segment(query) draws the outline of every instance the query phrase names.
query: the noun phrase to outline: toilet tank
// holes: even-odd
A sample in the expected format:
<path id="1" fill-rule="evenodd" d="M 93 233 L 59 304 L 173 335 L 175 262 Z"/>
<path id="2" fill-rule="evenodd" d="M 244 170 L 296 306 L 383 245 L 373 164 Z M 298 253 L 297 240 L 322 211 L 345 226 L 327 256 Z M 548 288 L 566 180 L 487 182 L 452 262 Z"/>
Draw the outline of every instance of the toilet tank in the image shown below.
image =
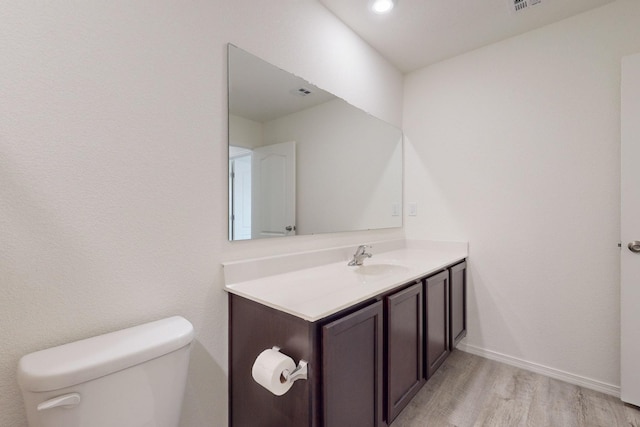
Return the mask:
<path id="1" fill-rule="evenodd" d="M 20 359 L 18 369 L 18 380 L 25 403 L 29 427 L 177 427 L 185 388 L 191 343 L 194 335 L 193 326 L 184 318 L 176 316 L 28 354 Z"/>

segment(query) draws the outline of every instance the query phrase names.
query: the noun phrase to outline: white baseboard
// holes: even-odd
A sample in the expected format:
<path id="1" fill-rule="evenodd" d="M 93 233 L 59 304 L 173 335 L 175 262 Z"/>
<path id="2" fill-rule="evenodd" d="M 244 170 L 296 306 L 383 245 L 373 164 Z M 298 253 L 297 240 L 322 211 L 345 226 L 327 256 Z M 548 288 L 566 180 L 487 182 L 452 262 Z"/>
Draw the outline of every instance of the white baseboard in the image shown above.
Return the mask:
<path id="1" fill-rule="evenodd" d="M 535 363 L 520 359 L 514 357 L 460 342 L 457 347 L 459 350 L 513 366 L 536 373 L 576 385 L 620 398 L 620 387 L 567 372 Z"/>

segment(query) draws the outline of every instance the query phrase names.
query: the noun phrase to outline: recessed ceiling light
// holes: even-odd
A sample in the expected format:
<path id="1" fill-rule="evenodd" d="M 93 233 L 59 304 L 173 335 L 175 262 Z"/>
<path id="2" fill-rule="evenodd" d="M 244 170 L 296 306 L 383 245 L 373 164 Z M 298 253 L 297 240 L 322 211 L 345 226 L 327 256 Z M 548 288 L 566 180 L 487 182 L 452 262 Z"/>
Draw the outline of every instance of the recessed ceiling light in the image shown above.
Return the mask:
<path id="1" fill-rule="evenodd" d="M 370 7 L 372 11 L 377 14 L 384 14 L 389 12 L 395 7 L 396 0 L 373 0 Z"/>

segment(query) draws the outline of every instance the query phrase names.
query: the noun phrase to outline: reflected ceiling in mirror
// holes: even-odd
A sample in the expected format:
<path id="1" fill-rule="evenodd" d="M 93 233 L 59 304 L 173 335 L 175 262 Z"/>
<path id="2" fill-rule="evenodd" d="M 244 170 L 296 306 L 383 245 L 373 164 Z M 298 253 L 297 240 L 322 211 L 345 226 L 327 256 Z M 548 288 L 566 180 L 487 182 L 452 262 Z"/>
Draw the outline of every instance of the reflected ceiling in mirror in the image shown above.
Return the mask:
<path id="1" fill-rule="evenodd" d="M 229 240 L 239 240 L 402 227 L 402 134 L 401 130 L 349 104 L 343 100 L 233 45 L 228 46 L 229 105 Z"/>

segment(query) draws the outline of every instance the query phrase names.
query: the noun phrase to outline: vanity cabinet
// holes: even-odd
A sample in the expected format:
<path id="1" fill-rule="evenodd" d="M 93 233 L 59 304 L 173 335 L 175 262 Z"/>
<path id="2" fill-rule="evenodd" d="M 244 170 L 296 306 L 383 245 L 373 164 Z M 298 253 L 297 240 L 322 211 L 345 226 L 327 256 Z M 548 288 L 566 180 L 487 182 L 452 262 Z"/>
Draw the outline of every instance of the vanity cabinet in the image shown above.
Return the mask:
<path id="1" fill-rule="evenodd" d="M 231 293 L 229 301 L 230 312 L 229 327 L 229 380 L 230 402 L 229 426 L 237 427 L 384 427 L 383 397 L 384 345 L 383 302 L 374 300 L 367 301 L 316 322 L 310 322 Z M 308 362 L 308 379 L 296 381 L 288 392 L 281 396 L 276 396 L 254 381 L 251 372 L 254 361 L 261 351 L 278 345 L 281 352 L 291 357 L 297 363 L 302 359 Z"/>
<path id="2" fill-rule="evenodd" d="M 229 302 L 229 425 L 233 427 L 287 427 L 320 426 L 317 402 L 321 401 L 319 394 L 320 357 L 317 348 L 320 342 L 315 325 L 299 318 L 236 295 L 230 294 Z M 301 359 L 309 362 L 309 381 L 296 381 L 288 392 L 281 396 L 275 396 L 252 379 L 252 366 L 257 356 L 264 350 L 276 346 L 281 347 L 281 352 L 290 356 L 297 362 Z"/>
<path id="3" fill-rule="evenodd" d="M 388 427 L 446 358 L 452 349 L 466 332 L 466 263 L 462 262 L 416 281 L 400 285 L 383 293 L 314 322 L 278 310 L 235 294 L 229 294 L 229 394 L 230 402 L 229 425 L 235 427 Z M 251 370 L 256 357 L 264 350 L 276 345 L 297 363 L 304 358 L 309 364 L 308 380 L 296 381 L 288 392 L 281 396 L 275 396 L 252 379 Z"/>
<path id="4" fill-rule="evenodd" d="M 387 337 L 386 343 L 387 363 L 387 378 L 386 385 L 387 407 L 387 420 L 390 424 L 411 400 L 424 384 L 423 361 L 423 284 L 419 281 L 414 285 L 393 294 L 385 298 L 385 313 Z"/>
<path id="5" fill-rule="evenodd" d="M 424 279 L 425 293 L 425 329 L 426 333 L 425 346 L 425 369 L 426 379 L 429 379 L 441 365 L 449 354 L 451 349 L 449 342 L 449 271 L 447 270 Z"/>

